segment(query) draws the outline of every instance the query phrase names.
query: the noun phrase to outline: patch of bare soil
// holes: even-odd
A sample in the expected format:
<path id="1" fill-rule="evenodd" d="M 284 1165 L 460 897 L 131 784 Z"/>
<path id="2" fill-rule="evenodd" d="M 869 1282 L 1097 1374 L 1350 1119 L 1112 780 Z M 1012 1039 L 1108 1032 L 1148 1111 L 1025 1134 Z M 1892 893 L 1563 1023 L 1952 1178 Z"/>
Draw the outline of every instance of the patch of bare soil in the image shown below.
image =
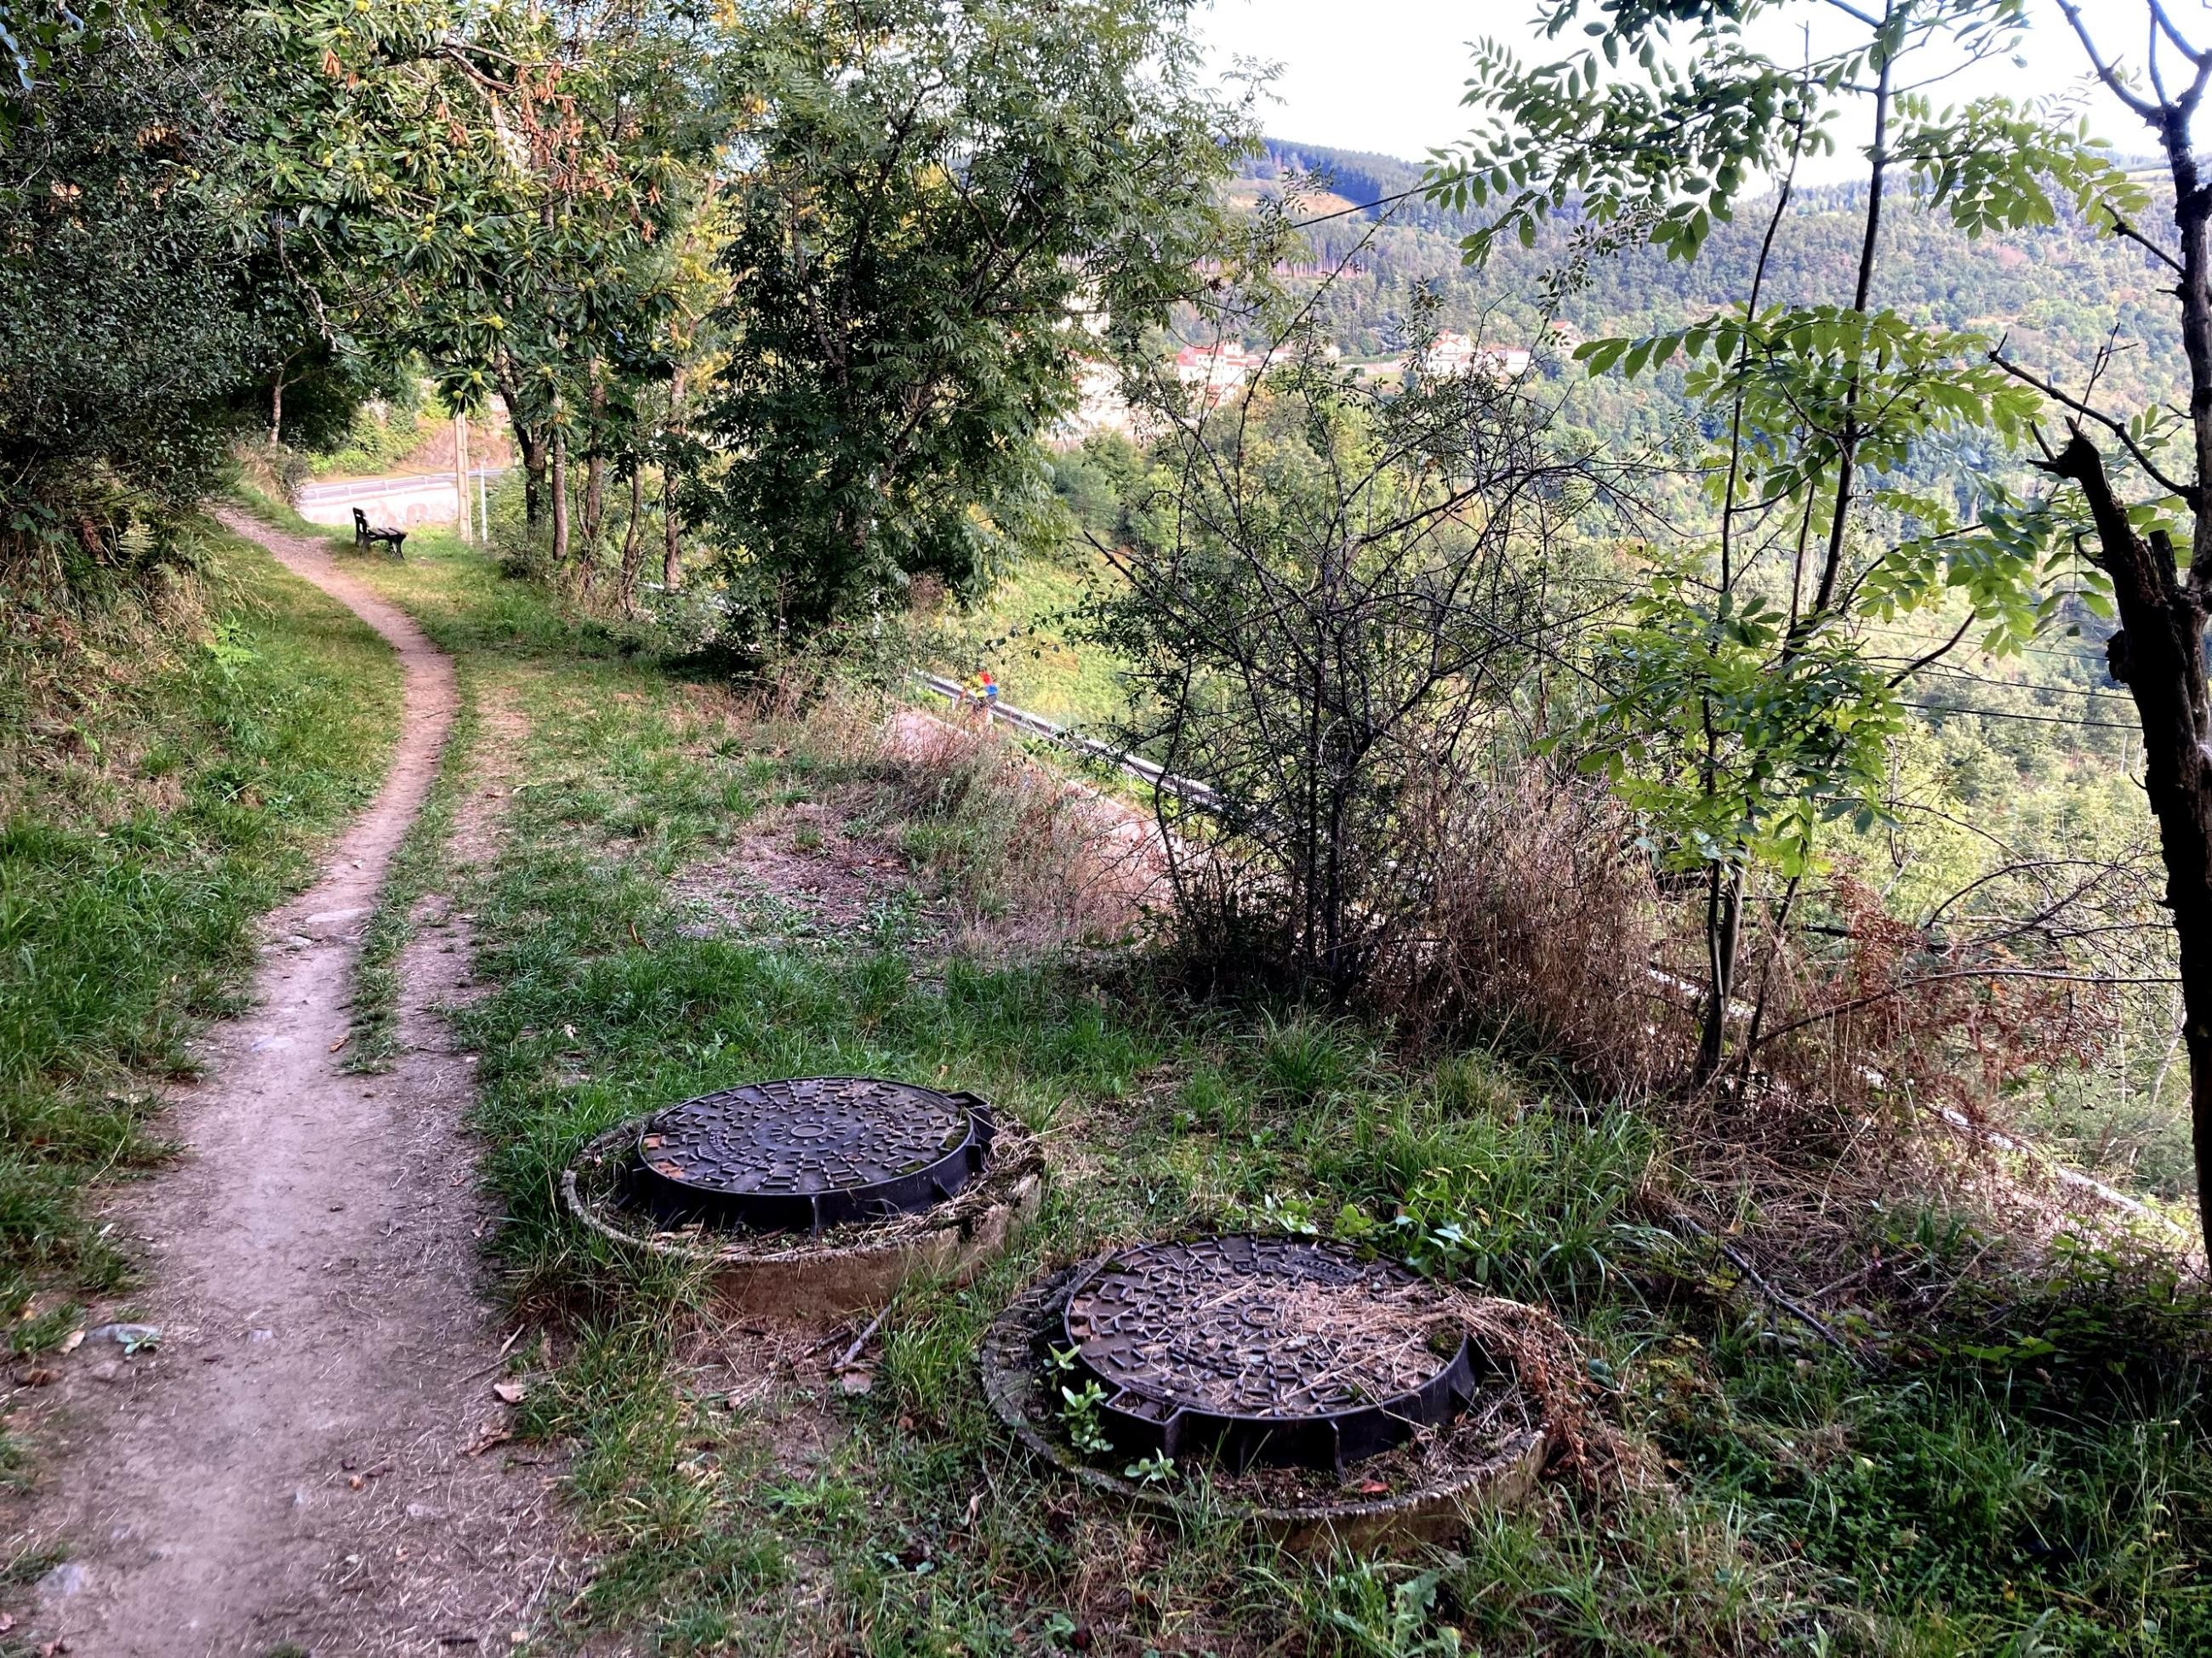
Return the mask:
<path id="1" fill-rule="evenodd" d="M 716 931 L 848 943 L 863 937 L 897 944 L 919 963 L 957 955 L 999 963 L 1031 957 L 1071 944 L 1124 936 L 1164 896 L 1166 868 L 1158 825 L 1146 813 L 1036 760 L 989 731 L 959 726 L 915 709 L 897 709 L 879 727 L 857 732 L 848 720 L 825 734 L 842 758 L 876 762 L 878 774 L 836 786 L 818 799 L 769 809 L 754 820 L 732 847 L 681 872 L 670 893 L 691 915 L 684 929 L 700 937 Z M 949 863 L 916 856 L 885 827 L 912 818 L 910 798 L 989 797 L 969 824 L 966 842 Z M 702 712 L 702 739 L 760 718 L 760 710 L 739 707 Z"/>
<path id="2" fill-rule="evenodd" d="M 438 1009 L 462 995 L 469 960 L 464 917 L 431 913 L 400 963 L 402 1056 L 388 1074 L 350 1077 L 339 1069 L 357 941 L 393 850 L 423 801 L 457 703 L 453 666 L 405 616 L 343 573 L 319 547 L 228 514 L 226 522 L 357 611 L 395 646 L 406 669 L 404 725 L 392 772 L 375 802 L 343 835 L 316 887 L 270 918 L 252 1012 L 210 1035 L 205 1079 L 178 1092 L 173 1122 L 185 1151 L 178 1164 L 108 1206 L 115 1227 L 141 1246 L 146 1284 L 125 1305 L 94 1309 L 95 1327 L 124 1313 L 160 1333 L 143 1345 L 89 1337 L 59 1362 L 28 1423 L 40 1478 L 19 1514 L 15 1547 L 66 1552 L 15 1611 L 15 1636 L 81 1655 L 263 1655 L 289 1645 L 318 1655 L 507 1650 L 573 1597 L 580 1574 L 552 1513 L 553 1468 L 506 1448 L 511 1406 L 495 1393 L 506 1337 L 483 1298 L 478 1238 L 487 1225 L 464 1118 L 472 1094 L 470 1057 L 455 1051 Z"/>
<path id="3" fill-rule="evenodd" d="M 870 802 L 865 785 L 833 791 L 828 799 L 769 809 L 755 820 L 726 853 L 687 867 L 671 883 L 670 897 L 691 913 L 696 926 L 783 932 L 826 939 L 889 930 L 911 948 L 943 950 L 959 923 L 956 908 L 944 900 L 922 897 L 910 859 L 897 846 L 855 818 Z"/>

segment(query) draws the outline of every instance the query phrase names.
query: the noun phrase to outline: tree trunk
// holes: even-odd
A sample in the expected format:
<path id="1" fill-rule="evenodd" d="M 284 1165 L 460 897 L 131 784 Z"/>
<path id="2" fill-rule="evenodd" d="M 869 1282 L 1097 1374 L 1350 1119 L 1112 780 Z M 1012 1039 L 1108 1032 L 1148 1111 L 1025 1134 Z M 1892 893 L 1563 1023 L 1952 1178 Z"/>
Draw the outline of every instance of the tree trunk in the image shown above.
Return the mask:
<path id="1" fill-rule="evenodd" d="M 2185 1042 L 2191 1063 L 2191 1122 L 2200 1213 L 2212 1241 L 2212 695 L 2208 695 L 2204 642 L 2205 609 L 2195 577 L 2183 583 L 2174 547 L 2163 532 L 2138 535 L 2112 490 L 2100 452 L 2076 428 L 2066 446 L 2043 470 L 2081 485 L 2099 533 L 2098 562 L 2111 576 L 2121 629 L 2107 645 L 2111 673 L 2128 688 L 2136 705 L 2144 739 L 2144 786 L 2156 821 L 2167 879 L 2166 899 L 2177 937 L 2185 1016 Z"/>
<path id="2" fill-rule="evenodd" d="M 281 438 L 285 380 L 281 367 L 273 379 L 270 399 L 270 443 L 273 448 L 281 445 Z"/>
<path id="3" fill-rule="evenodd" d="M 606 395 L 601 366 L 595 361 L 591 366 L 588 396 L 590 412 L 582 527 L 588 584 L 590 565 L 594 564 L 603 522 L 605 502 L 605 462 L 603 431 Z"/>
<path id="4" fill-rule="evenodd" d="M 471 543 L 468 458 L 467 417 L 457 412 L 452 418 L 454 458 L 454 480 L 457 500 L 456 531 L 459 541 L 465 545 Z"/>
<path id="5" fill-rule="evenodd" d="M 517 447 L 525 470 L 526 528 L 532 541 L 544 518 L 548 465 L 548 446 L 543 434 L 531 429 L 518 418 L 513 422 Z"/>
<path id="6" fill-rule="evenodd" d="M 526 532 L 532 545 L 544 517 L 548 456 L 545 431 L 529 423 L 524 411 L 524 401 L 512 370 L 511 360 L 501 356 L 495 367 L 495 380 L 508 416 L 525 474 Z"/>
<path id="7" fill-rule="evenodd" d="M 663 585 L 665 591 L 677 592 L 681 580 L 681 553 L 677 501 L 678 450 L 684 434 L 684 404 L 686 384 L 686 367 L 679 364 L 672 374 L 670 389 L 669 445 L 662 466 L 662 511 L 664 522 Z"/>
<path id="8" fill-rule="evenodd" d="M 1825 616 L 1834 602 L 1844 559 L 1855 474 L 1856 444 L 1861 434 L 1857 415 L 1861 390 L 1860 374 L 1854 368 L 1846 388 L 1844 430 L 1838 445 L 1834 501 L 1822 570 L 1811 616 Z M 1875 92 L 1873 142 L 1870 149 L 1869 192 L 1855 288 L 1854 311 L 1863 319 L 1869 304 L 1881 228 L 1887 158 L 1887 149 L 1894 57 L 1887 48 L 1882 52 Z"/>
<path id="9" fill-rule="evenodd" d="M 1744 882 L 1742 868 L 1709 865 L 1707 931 L 1709 989 L 1704 1009 L 1693 1082 L 1701 1088 L 1717 1074 L 1724 1055 L 1726 1027 L 1732 1000 L 1738 958 Z"/>
<path id="10" fill-rule="evenodd" d="M 595 452 L 587 455 L 581 526 L 584 542 L 594 547 L 599 541 L 603 523 L 605 500 L 605 457 Z"/>
<path id="11" fill-rule="evenodd" d="M 635 615 L 635 590 L 642 554 L 639 532 L 643 507 L 643 471 L 641 464 L 633 465 L 629 481 L 629 507 L 621 556 L 618 591 L 620 605 L 625 616 Z"/>
<path id="12" fill-rule="evenodd" d="M 556 428 L 552 436 L 550 484 L 552 526 L 551 559 L 556 570 L 564 565 L 569 552 L 570 529 L 567 483 L 567 460 L 565 435 Z"/>

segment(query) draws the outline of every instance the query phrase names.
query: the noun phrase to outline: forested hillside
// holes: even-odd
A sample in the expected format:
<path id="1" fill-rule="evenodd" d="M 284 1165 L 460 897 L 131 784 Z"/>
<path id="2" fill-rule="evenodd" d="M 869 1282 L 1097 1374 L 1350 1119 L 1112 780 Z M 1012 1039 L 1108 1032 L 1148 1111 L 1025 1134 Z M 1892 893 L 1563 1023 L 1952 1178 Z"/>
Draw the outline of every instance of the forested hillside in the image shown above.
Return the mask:
<path id="1" fill-rule="evenodd" d="M 1350 356 L 1381 356 L 1403 349 L 1411 292 L 1422 286 L 1441 296 L 1440 324 L 1507 344 L 1537 345 L 1553 319 L 1578 338 L 1654 333 L 1685 324 L 1741 293 L 1766 228 L 1766 203 L 1747 203 L 1693 264 L 1673 259 L 1647 244 L 1587 264 L 1582 285 L 1560 295 L 1554 317 L 1546 315 L 1547 280 L 1572 253 L 1577 227 L 1571 216 L 1549 221 L 1529 246 L 1504 245 L 1480 268 L 1466 267 L 1460 242 L 1482 216 L 1440 209 L 1419 194 L 1423 170 L 1413 162 L 1270 138 L 1242 171 L 1252 191 L 1310 199 L 1294 219 L 1376 201 L 1382 205 L 1311 225 L 1304 232 L 1316 264 L 1335 273 L 1323 305 L 1332 339 Z M 2045 228 L 1971 238 L 1902 189 L 1884 229 L 1892 244 L 1879 297 L 1911 318 L 1945 327 L 1995 329 L 2027 362 L 2078 387 L 2116 337 L 2126 346 L 2101 368 L 2100 380 L 2128 398 L 2170 394 L 2178 383 L 2179 338 L 2173 318 L 2140 250 L 2073 220 Z M 1863 187 L 1801 188 L 1781 222 L 1766 276 L 1768 298 L 1782 305 L 1849 292 L 1863 234 Z M 1646 398 L 1612 399 L 1601 386 L 1585 392 L 1591 416 L 1614 429 L 1646 429 L 1656 416 Z"/>

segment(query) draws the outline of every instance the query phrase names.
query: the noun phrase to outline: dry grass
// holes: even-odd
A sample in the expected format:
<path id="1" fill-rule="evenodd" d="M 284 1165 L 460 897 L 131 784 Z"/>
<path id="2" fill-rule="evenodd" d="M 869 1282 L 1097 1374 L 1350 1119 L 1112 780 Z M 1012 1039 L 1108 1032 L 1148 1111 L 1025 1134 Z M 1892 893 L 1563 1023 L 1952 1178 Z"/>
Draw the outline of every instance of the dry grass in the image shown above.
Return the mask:
<path id="1" fill-rule="evenodd" d="M 1551 1467 L 1572 1479 L 1587 1495 L 1601 1501 L 1626 1490 L 1652 1491 L 1664 1482 L 1651 1461 L 1648 1445 L 1632 1440 L 1601 1402 L 1590 1378 L 1588 1350 L 1560 1319 L 1546 1309 L 1512 1300 L 1455 1293 L 1459 1321 L 1476 1346 L 1516 1382 L 1552 1440 Z"/>
<path id="2" fill-rule="evenodd" d="M 929 876 L 951 909 L 951 944 L 962 953 L 1008 960 L 1073 944 L 1103 944 L 1127 938 L 1139 926 L 1160 878 L 1156 833 L 1142 815 L 1032 756 L 1000 731 L 902 708 L 872 689 L 793 670 L 746 695 L 732 698 L 726 717 L 750 729 L 754 746 L 805 757 L 831 778 L 846 818 L 898 824 L 896 847 L 909 868 Z M 782 887 L 811 876 L 784 866 L 822 863 L 824 847 L 776 845 L 770 873 Z M 844 884 L 884 884 L 887 875 L 854 865 Z"/>
<path id="3" fill-rule="evenodd" d="M 70 595 L 58 574 L 0 557 L 0 588 L 11 595 L 0 630 L 0 811 L 15 810 L 27 793 L 39 793 L 38 774 L 62 770 L 131 775 L 137 768 L 112 747 L 112 709 L 152 677 L 173 669 L 208 638 L 218 611 L 252 612 L 256 608 L 237 583 L 214 564 L 156 564 L 87 604 Z"/>
<path id="4" fill-rule="evenodd" d="M 1138 813 L 1030 756 L 996 730 L 961 726 L 904 709 L 886 727 L 884 756 L 896 782 L 898 809 L 911 824 L 908 843 L 967 900 L 971 924 L 1036 948 L 1066 943 L 1103 944 L 1127 938 L 1137 926 L 1160 882 L 1153 827 Z"/>
<path id="5" fill-rule="evenodd" d="M 1694 1035 L 1687 1008 L 1655 981 L 1648 965 L 1660 952 L 1669 922 L 1645 861 L 1633 850 L 1634 829 L 1624 811 L 1601 791 L 1533 766 L 1418 802 L 1409 816 L 1430 879 L 1425 928 L 1404 940 L 1381 962 L 1376 981 L 1382 1007 L 1414 1035 L 1443 1033 L 1471 1021 L 1524 1030 L 1538 1048 L 1560 1056 L 1609 1091 L 1641 1096 L 1679 1070 Z"/>

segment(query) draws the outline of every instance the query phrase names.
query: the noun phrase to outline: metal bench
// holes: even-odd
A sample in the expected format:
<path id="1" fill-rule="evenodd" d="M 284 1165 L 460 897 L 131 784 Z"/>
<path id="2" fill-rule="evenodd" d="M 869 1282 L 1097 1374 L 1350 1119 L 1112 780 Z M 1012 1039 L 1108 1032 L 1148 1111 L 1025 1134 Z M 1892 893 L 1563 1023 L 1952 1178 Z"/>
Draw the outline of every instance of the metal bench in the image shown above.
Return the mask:
<path id="1" fill-rule="evenodd" d="M 358 550 L 368 551 L 378 543 L 387 544 L 392 557 L 404 560 L 404 544 L 408 532 L 404 530 L 373 526 L 369 524 L 362 509 L 356 507 L 352 512 L 355 526 L 355 545 Z"/>

